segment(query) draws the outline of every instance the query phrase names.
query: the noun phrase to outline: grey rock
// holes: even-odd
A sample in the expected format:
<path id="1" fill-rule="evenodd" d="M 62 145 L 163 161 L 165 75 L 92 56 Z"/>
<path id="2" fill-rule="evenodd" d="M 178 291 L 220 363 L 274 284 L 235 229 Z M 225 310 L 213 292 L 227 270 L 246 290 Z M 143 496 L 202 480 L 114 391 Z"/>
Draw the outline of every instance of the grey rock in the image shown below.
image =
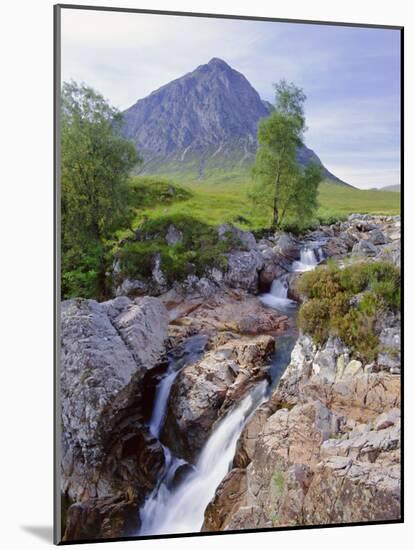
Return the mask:
<path id="1" fill-rule="evenodd" d="M 132 406 L 139 410 L 146 373 L 160 363 L 165 353 L 165 343 L 167 336 L 168 313 L 159 299 L 147 297 L 134 302 L 124 296 L 105 303 L 99 303 L 93 300 L 76 299 L 64 301 L 61 307 L 61 365 L 60 386 L 62 425 L 62 445 L 63 449 L 62 476 L 63 490 L 76 500 L 89 496 L 106 496 L 111 495 L 118 478 L 109 472 L 105 477 L 106 466 L 113 458 L 107 447 L 110 440 L 112 452 L 120 452 L 124 443 L 124 436 L 119 424 Z M 148 445 L 139 447 L 154 453 L 153 472 L 157 471 L 156 464 L 162 466 L 162 448 L 151 447 L 150 439 L 137 419 L 130 419 L 131 423 L 138 422 L 133 430 L 143 439 L 148 439 Z M 138 485 L 139 469 L 137 465 L 132 469 L 134 481 Z M 119 473 L 118 484 L 123 477 Z M 118 460 L 118 468 L 123 468 Z"/>
<path id="2" fill-rule="evenodd" d="M 125 279 L 119 287 L 118 286 L 115 292 L 116 296 L 129 296 L 131 297 L 145 295 L 148 291 L 148 287 L 147 283 L 142 281 L 138 280 Z"/>
<path id="3" fill-rule="evenodd" d="M 375 245 L 382 245 L 387 244 L 388 240 L 384 234 L 380 229 L 375 229 L 371 231 L 370 231 L 368 235 L 369 235 L 369 240 Z"/>
<path id="4" fill-rule="evenodd" d="M 237 251 L 233 252 L 228 255 L 228 262 L 227 271 L 225 275 L 225 281 L 229 286 L 256 292 L 258 287 L 258 273 L 262 268 L 264 264 L 261 254 L 256 250 L 251 250 L 249 251 Z"/>
<path id="5" fill-rule="evenodd" d="M 377 247 L 371 242 L 367 240 L 361 240 L 357 243 L 356 243 L 352 249 L 352 253 L 356 255 L 369 256 L 375 256 L 377 255 L 379 251 Z"/>
<path id="6" fill-rule="evenodd" d="M 207 439 L 216 420 L 235 403 L 239 401 L 254 384 L 268 376 L 265 366 L 267 357 L 274 351 L 274 339 L 268 335 L 254 338 L 231 340 L 208 353 L 197 363 L 184 367 L 177 376 L 172 388 L 168 405 L 164 427 L 160 438 L 174 453 L 193 463 Z"/>
<path id="7" fill-rule="evenodd" d="M 236 242 L 236 248 L 238 244 L 248 250 L 256 249 L 257 245 L 256 240 L 254 236 L 251 232 L 244 231 L 230 224 L 221 224 L 218 228 L 218 235 L 221 240 L 225 240 L 230 237 Z"/>
<path id="8" fill-rule="evenodd" d="M 163 272 L 161 268 L 161 256 L 158 252 L 154 258 L 154 262 L 152 272 L 152 280 L 155 285 L 155 290 L 160 293 L 167 290 L 167 282 Z"/>
<path id="9" fill-rule="evenodd" d="M 300 245 L 296 239 L 291 235 L 287 233 L 280 233 L 278 236 L 277 243 L 275 249 L 277 253 L 291 261 L 299 260 L 300 256 Z"/>
<path id="10" fill-rule="evenodd" d="M 177 228 L 172 224 L 169 224 L 166 236 L 166 240 L 167 244 L 171 246 L 176 244 L 182 241 L 183 237 L 183 233 Z"/>

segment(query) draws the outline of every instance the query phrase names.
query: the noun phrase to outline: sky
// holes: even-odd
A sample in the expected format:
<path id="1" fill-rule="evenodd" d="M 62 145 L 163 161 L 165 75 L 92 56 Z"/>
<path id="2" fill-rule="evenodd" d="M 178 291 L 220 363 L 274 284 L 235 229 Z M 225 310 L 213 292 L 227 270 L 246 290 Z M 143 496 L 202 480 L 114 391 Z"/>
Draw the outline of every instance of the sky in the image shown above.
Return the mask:
<path id="1" fill-rule="evenodd" d="M 305 111 L 308 130 L 305 135 L 305 143 L 318 154 L 325 166 L 340 179 L 360 188 L 380 187 L 400 183 L 400 34 L 398 30 L 347 27 L 278 22 L 218 19 L 131 13 L 62 9 L 62 79 L 84 82 L 99 91 L 115 106 L 123 110 L 161 86 L 207 62 L 213 57 L 219 57 L 245 76 L 264 100 L 274 101 L 273 83 L 283 78 L 303 88 L 307 97 Z"/>

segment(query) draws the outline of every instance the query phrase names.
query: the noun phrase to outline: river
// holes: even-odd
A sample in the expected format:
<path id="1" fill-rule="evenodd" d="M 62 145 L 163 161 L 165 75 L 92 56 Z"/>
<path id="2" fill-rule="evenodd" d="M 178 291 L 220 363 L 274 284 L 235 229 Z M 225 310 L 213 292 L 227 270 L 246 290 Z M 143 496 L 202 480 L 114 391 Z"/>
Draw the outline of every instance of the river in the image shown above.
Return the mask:
<path id="1" fill-rule="evenodd" d="M 276 351 L 271 358 L 269 368 L 271 383 L 262 381 L 218 422 L 203 448 L 195 465 L 191 466 L 184 460 L 174 456 L 168 448 L 164 446 L 165 464 L 164 470 L 155 488 L 147 498 L 140 512 L 141 526 L 138 535 L 148 535 L 199 532 L 203 523 L 205 509 L 214 496 L 217 487 L 231 468 L 238 440 L 247 421 L 259 405 L 265 401 L 279 380 L 290 361 L 291 352 L 297 339 L 296 316 L 298 303 L 288 298 L 288 276 L 284 275 L 273 281 L 269 293 L 259 296 L 260 301 L 266 306 L 287 314 L 291 318 L 290 329 L 282 335 L 277 337 Z M 202 354 L 208 338 L 202 335 L 190 337 L 185 343 L 180 358 L 171 355 L 167 371 L 157 387 L 152 415 L 149 425 L 151 433 L 158 438 L 162 428 L 171 388 L 178 373 L 184 366 L 198 360 Z M 313 269 L 324 259 L 320 243 L 305 243 L 300 250 L 300 259 L 292 263 L 291 272 L 305 272 Z M 176 475 L 185 468 L 187 473 L 183 476 Z"/>

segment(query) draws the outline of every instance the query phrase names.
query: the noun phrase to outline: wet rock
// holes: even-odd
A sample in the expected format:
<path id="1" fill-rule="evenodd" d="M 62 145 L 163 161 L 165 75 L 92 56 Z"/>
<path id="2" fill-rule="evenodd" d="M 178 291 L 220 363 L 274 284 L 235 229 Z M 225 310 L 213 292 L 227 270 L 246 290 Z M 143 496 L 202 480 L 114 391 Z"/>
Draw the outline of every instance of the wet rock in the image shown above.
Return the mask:
<path id="1" fill-rule="evenodd" d="M 235 403 L 239 401 L 257 382 L 268 375 L 265 366 L 267 358 L 274 349 L 274 339 L 269 336 L 261 336 L 256 338 L 231 340 L 208 353 L 198 362 L 182 369 L 173 384 L 167 409 L 165 424 L 160 438 L 177 455 L 193 463 L 207 439 L 216 420 Z"/>
<path id="2" fill-rule="evenodd" d="M 226 522 L 233 512 L 238 510 L 243 503 L 245 494 L 247 489 L 247 476 L 245 469 L 232 469 L 220 484 L 216 491 L 213 501 L 210 502 L 205 512 L 204 522 L 200 531 L 219 531 L 224 530 L 226 526 Z"/>

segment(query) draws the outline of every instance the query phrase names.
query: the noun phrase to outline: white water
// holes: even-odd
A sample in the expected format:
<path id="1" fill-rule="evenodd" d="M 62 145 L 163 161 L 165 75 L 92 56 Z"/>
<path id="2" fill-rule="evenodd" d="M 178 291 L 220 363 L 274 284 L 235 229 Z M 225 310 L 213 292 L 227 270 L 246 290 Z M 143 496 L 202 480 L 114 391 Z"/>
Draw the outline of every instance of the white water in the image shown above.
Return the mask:
<path id="1" fill-rule="evenodd" d="M 185 462 L 169 457 L 164 476 L 160 483 L 149 497 L 141 510 L 141 535 L 196 532 L 200 531 L 204 518 L 204 511 L 214 495 L 217 487 L 230 469 L 234 456 L 238 439 L 248 418 L 265 399 L 267 387 L 267 382 L 263 381 L 256 386 L 248 396 L 244 398 L 240 405 L 228 413 L 215 428 L 203 449 L 193 471 L 175 488 L 170 486 L 177 468 Z"/>
<path id="2" fill-rule="evenodd" d="M 300 252 L 300 260 L 292 263 L 292 271 L 297 272 L 303 272 L 313 270 L 323 258 L 323 252 L 321 246 L 317 249 L 309 246 L 304 246 Z"/>
<path id="3" fill-rule="evenodd" d="M 178 373 L 178 371 L 169 370 L 157 387 L 155 396 L 153 413 L 150 421 L 149 428 L 151 433 L 154 437 L 158 438 L 163 424 L 169 396 L 172 385 Z"/>
<path id="4" fill-rule="evenodd" d="M 270 293 L 266 293 L 259 297 L 260 301 L 265 305 L 272 308 L 285 312 L 290 309 L 296 306 L 296 302 L 295 302 L 287 297 L 288 293 L 288 282 L 286 276 L 282 276 L 272 282 Z"/>

